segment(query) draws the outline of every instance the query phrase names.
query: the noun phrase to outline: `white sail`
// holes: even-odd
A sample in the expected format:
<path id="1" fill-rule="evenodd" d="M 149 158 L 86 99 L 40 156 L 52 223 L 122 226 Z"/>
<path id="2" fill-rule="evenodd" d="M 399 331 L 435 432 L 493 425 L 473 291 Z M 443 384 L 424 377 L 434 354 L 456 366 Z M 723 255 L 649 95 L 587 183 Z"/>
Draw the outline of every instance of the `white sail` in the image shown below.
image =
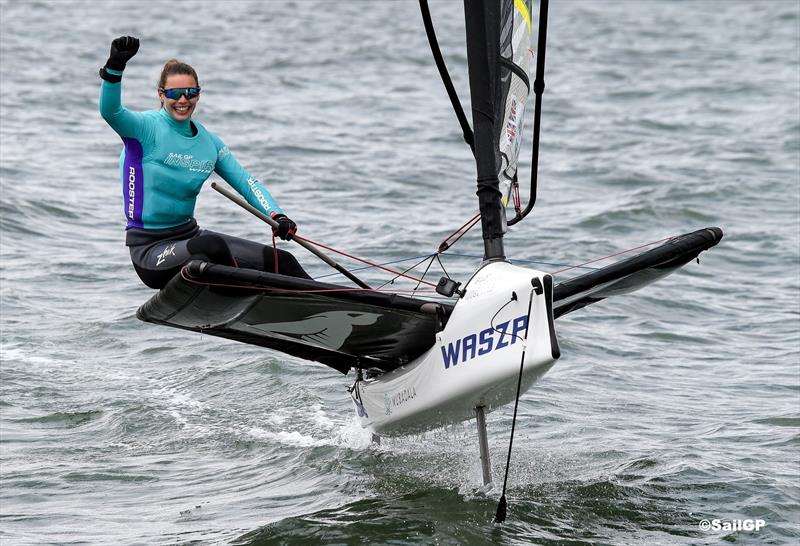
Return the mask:
<path id="1" fill-rule="evenodd" d="M 500 122 L 497 127 L 499 133 L 497 142 L 500 156 L 498 180 L 504 206 L 508 206 L 512 184 L 517 174 L 517 165 L 521 146 L 526 107 L 530 91 L 530 70 L 533 65 L 531 0 L 503 0 L 501 8 L 500 53 L 503 60 L 500 67 L 501 93 L 500 99 L 504 105 Z"/>

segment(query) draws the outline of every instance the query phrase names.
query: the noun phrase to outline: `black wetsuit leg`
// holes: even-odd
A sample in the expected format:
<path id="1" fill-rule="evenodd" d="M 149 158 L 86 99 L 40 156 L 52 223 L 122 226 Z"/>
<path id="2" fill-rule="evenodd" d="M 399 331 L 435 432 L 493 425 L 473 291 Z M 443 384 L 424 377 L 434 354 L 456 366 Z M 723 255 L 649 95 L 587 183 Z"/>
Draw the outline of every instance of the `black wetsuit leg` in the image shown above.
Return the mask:
<path id="1" fill-rule="evenodd" d="M 276 272 L 275 260 L 277 256 L 277 273 L 284 275 L 302 278 L 311 279 L 295 257 L 289 252 L 266 245 L 220 233 L 202 230 L 201 234 L 219 237 L 225 241 L 237 266 L 269 272 Z"/>
<path id="2" fill-rule="evenodd" d="M 206 230 L 199 230 L 192 237 L 181 239 L 168 239 L 141 245 L 130 246 L 131 260 L 140 279 L 151 288 L 162 288 L 190 260 L 199 259 L 225 265 L 275 272 L 275 248 L 239 238 Z M 276 271 L 280 274 L 310 279 L 310 277 L 292 254 L 277 248 L 278 267 Z"/>

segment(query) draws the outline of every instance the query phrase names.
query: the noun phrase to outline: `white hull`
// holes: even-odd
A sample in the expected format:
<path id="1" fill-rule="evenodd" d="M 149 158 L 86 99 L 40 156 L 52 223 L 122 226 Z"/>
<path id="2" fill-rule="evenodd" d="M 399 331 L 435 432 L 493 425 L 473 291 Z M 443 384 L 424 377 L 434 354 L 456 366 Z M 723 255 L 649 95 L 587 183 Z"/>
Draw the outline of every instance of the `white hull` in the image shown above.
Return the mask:
<path id="1" fill-rule="evenodd" d="M 544 273 L 511 265 L 506 262 L 489 262 L 477 271 L 467 284 L 465 296 L 459 300 L 444 329 L 436 335 L 436 343 L 424 354 L 407 365 L 374 378 L 357 380 L 351 393 L 361 426 L 383 435 L 397 435 L 423 431 L 474 417 L 476 407 L 483 406 L 487 412 L 513 401 L 516 395 L 521 359 L 524 351 L 524 365 L 521 392 L 525 391 L 552 367 L 559 355 L 552 317 L 552 278 Z"/>

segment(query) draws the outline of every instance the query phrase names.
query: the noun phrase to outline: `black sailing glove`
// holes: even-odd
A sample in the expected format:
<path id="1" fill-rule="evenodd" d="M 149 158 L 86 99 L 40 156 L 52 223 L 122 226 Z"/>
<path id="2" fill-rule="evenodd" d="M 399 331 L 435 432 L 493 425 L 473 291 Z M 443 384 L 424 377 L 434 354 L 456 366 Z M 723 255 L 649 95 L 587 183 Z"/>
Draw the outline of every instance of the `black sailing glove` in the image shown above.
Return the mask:
<path id="1" fill-rule="evenodd" d="M 272 217 L 278 224 L 278 226 L 273 228 L 273 234 L 284 240 L 290 241 L 297 231 L 297 225 L 284 214 L 278 214 Z"/>
<path id="2" fill-rule="evenodd" d="M 127 62 L 138 52 L 139 46 L 139 42 L 138 38 L 127 36 L 123 36 L 113 40 L 111 46 L 110 55 L 106 63 L 105 68 L 120 71 L 124 70 Z"/>

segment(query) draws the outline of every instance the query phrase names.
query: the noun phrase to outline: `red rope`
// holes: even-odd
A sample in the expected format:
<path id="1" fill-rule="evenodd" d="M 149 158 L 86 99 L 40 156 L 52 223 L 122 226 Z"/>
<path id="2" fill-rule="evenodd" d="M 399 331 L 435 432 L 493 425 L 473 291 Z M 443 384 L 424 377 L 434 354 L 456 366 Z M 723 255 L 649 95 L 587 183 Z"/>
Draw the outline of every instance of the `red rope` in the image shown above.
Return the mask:
<path id="1" fill-rule="evenodd" d="M 414 277 L 405 273 L 391 269 L 362 258 L 350 254 L 300 236 L 295 234 L 294 238 L 298 239 L 349 258 L 391 273 L 397 276 L 404 277 L 436 288 L 437 285 L 419 278 Z"/>
<path id="2" fill-rule="evenodd" d="M 425 291 L 416 289 L 411 290 L 350 288 L 322 289 L 314 290 L 294 290 L 271 287 L 203 282 L 192 279 L 186 275 L 185 268 L 181 268 L 180 275 L 187 282 L 198 285 L 228 288 L 240 288 L 267 291 L 291 293 L 304 293 L 308 294 L 342 292 L 372 292 L 405 293 L 415 294 L 419 292 L 432 292 L 429 290 Z M 295 235 L 294 237 L 328 250 L 394 274 L 398 276 L 403 277 L 434 287 L 438 285 L 391 269 L 314 241 Z M 647 243 L 565 268 L 551 273 L 554 275 L 647 247 L 671 240 L 674 237 L 667 237 L 660 240 Z M 278 273 L 278 256 L 275 238 L 273 233 L 273 245 L 275 264 L 275 273 Z M 472 221 L 472 226 L 463 232 L 465 233 L 480 219 L 480 214 L 478 214 L 458 229 L 461 229 Z M 238 266 L 234 257 L 234 268 Z"/>
<path id="3" fill-rule="evenodd" d="M 272 235 L 273 254 L 274 266 L 274 271 L 277 275 L 279 269 L 278 264 L 278 252 L 276 244 L 275 232 L 273 230 Z"/>
<path id="4" fill-rule="evenodd" d="M 579 264 L 574 265 L 551 273 L 553 275 L 559 274 L 572 269 L 581 267 L 600 261 L 623 254 L 670 240 L 673 237 L 668 237 L 663 239 L 645 244 L 595 259 Z"/>
<path id="5" fill-rule="evenodd" d="M 439 248 L 445 247 L 445 249 L 449 248 L 459 240 L 471 229 L 477 224 L 481 217 L 480 213 L 478 213 L 466 222 L 447 237 L 440 243 Z M 452 242 L 448 242 L 457 234 L 459 235 Z"/>

